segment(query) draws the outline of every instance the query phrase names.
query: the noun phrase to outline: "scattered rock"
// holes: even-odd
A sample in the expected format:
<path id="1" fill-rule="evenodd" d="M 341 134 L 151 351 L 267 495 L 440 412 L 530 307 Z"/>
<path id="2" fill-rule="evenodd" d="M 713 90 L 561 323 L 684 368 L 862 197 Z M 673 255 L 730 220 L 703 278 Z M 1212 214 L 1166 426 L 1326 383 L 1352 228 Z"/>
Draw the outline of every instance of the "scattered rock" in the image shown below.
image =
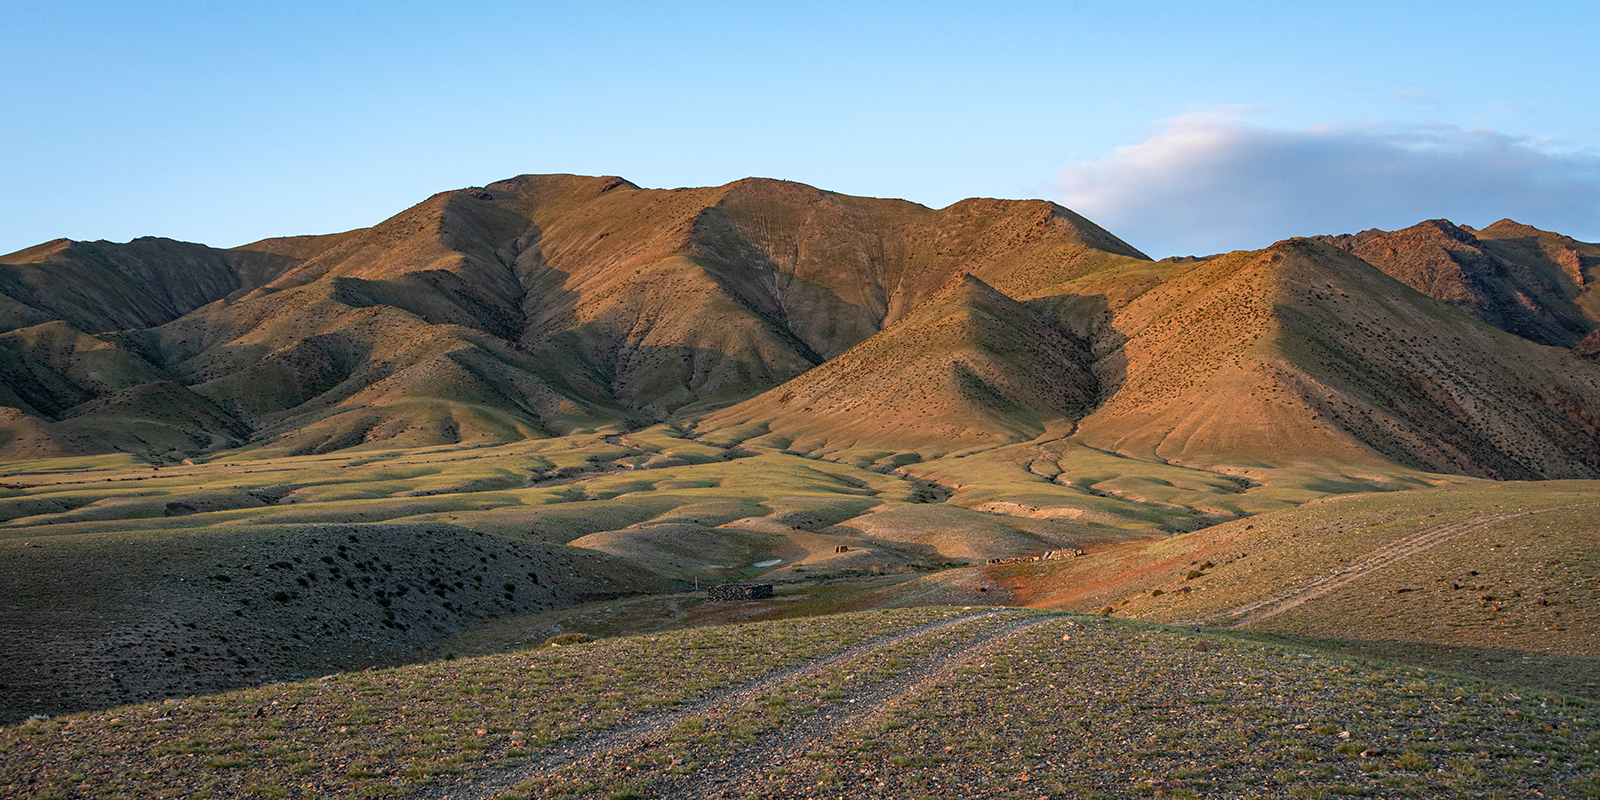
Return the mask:
<path id="1" fill-rule="evenodd" d="M 725 584 L 718 586 L 710 587 L 707 593 L 709 601 L 717 601 L 750 600 L 770 598 L 774 596 L 773 584 Z"/>

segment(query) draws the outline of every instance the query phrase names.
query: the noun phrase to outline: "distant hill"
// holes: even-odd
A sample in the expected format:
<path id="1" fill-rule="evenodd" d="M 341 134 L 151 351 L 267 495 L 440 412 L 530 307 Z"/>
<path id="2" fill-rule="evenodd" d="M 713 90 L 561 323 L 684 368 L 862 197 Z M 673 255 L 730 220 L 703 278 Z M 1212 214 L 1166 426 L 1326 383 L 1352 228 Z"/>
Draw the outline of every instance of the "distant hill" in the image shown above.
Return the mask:
<path id="1" fill-rule="evenodd" d="M 1400 231 L 1370 230 L 1351 235 L 1316 237 L 1354 254 L 1411 287 L 1458 308 L 1485 323 L 1543 344 L 1570 347 L 1600 324 L 1600 296 L 1591 291 L 1592 272 L 1600 263 L 1600 247 L 1503 219 L 1479 232 L 1444 220 L 1430 220 Z"/>
<path id="2" fill-rule="evenodd" d="M 201 245 L 145 236 L 122 245 L 108 242 L 76 242 L 60 239 L 0 257 L 0 329 L 8 330 L 62 319 L 83 331 L 97 333 L 149 327 L 168 322 L 209 303 L 259 287 L 274 280 L 297 263 L 292 257 L 268 252 L 218 250 Z"/>
<path id="3" fill-rule="evenodd" d="M 1592 409 L 1600 408 L 1600 371 L 1567 353 L 1489 328 L 1392 279 L 1366 263 L 1318 240 L 1300 239 L 1174 268 L 1160 284 L 1115 309 L 1097 338 L 1098 370 L 1109 397 L 1082 425 L 1079 436 L 1087 443 L 1116 452 L 1207 466 L 1365 463 L 1383 459 L 1426 470 L 1506 479 L 1592 477 L 1600 473 L 1600 441 Z"/>

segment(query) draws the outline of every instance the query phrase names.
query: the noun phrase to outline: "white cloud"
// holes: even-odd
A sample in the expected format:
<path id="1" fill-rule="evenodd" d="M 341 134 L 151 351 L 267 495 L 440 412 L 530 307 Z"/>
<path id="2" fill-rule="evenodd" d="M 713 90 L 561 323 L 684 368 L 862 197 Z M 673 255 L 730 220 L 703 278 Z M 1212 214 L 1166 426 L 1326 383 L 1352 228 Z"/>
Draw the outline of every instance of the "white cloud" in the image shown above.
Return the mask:
<path id="1" fill-rule="evenodd" d="M 1143 143 L 1120 148 L 1107 158 L 1064 166 L 1056 187 L 1061 202 L 1097 222 L 1154 257 L 1261 247 L 1289 236 L 1354 232 L 1369 228 L 1395 229 L 1439 217 L 1480 227 L 1504 217 L 1592 241 L 1600 236 L 1600 154 L 1587 151 L 1563 152 L 1486 129 L 1465 129 L 1448 125 L 1315 126 L 1299 130 L 1275 130 L 1251 124 L 1236 112 L 1201 112 L 1168 119 Z"/>

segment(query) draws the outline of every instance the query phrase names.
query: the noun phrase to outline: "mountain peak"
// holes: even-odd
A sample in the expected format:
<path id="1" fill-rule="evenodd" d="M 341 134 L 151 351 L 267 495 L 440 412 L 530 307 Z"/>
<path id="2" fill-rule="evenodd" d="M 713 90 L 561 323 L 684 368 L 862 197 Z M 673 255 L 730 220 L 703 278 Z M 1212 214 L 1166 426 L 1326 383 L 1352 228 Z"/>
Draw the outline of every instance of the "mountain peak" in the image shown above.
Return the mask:
<path id="1" fill-rule="evenodd" d="M 1497 238 L 1506 238 L 1523 236 L 1530 237 L 1536 237 L 1547 232 L 1532 226 L 1514 221 L 1508 218 L 1503 218 L 1482 229 L 1482 233 L 1491 234 Z"/>
<path id="2" fill-rule="evenodd" d="M 1447 219 L 1440 218 L 1428 220 L 1399 232 L 1431 230 L 1436 231 L 1448 237 L 1467 244 L 1476 244 L 1478 240 L 1473 233 L 1453 223 Z"/>
<path id="3" fill-rule="evenodd" d="M 938 297 L 957 294 L 961 292 L 974 293 L 992 293 L 998 295 L 1002 294 L 969 271 L 961 271 L 951 277 L 933 296 Z"/>
<path id="4" fill-rule="evenodd" d="M 73 240 L 65 238 L 59 238 L 8 254 L 0 256 L 0 264 L 23 264 L 36 263 L 75 244 Z"/>

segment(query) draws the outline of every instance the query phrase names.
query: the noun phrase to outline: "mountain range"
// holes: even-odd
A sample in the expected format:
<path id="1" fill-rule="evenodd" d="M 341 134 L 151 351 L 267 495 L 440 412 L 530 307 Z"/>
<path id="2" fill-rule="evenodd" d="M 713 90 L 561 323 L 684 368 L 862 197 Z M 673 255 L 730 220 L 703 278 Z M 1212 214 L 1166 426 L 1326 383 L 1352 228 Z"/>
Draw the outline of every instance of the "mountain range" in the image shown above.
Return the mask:
<path id="1" fill-rule="evenodd" d="M 227 250 L 148 237 L 124 244 L 59 240 L 0 257 L 0 459 L 19 459 L 123 451 L 160 464 L 239 448 L 273 454 L 319 454 L 350 448 L 501 442 L 670 421 L 704 432 L 736 430 L 802 453 L 884 450 L 906 461 L 1039 436 L 1052 422 L 1075 426 L 1077 439 L 1103 450 L 1194 465 L 1380 464 L 1501 479 L 1600 476 L 1599 296 L 1591 289 L 1600 247 L 1505 220 L 1478 231 L 1435 219 L 1404 230 L 1286 240 L 1265 250 L 1159 263 L 1077 214 L 1047 201 L 966 200 L 936 211 L 907 201 L 850 197 L 780 180 L 750 179 L 712 188 L 645 190 L 617 177 L 528 176 L 436 195 L 370 228 L 329 235 L 270 239 Z"/>

